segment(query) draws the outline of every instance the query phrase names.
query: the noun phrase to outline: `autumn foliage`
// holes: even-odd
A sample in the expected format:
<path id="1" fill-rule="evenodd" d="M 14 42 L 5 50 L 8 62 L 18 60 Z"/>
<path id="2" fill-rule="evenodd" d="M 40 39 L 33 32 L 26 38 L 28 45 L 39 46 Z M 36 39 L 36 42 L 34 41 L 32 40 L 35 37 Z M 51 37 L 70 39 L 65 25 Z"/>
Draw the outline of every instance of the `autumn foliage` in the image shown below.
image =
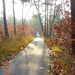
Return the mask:
<path id="1" fill-rule="evenodd" d="M 8 29 L 10 37 L 8 39 L 6 38 L 4 32 L 5 34 L 4 30 L 4 26 L 0 27 L 0 68 L 3 64 L 4 66 L 4 62 L 11 59 L 16 55 L 25 47 L 34 39 L 33 35 L 35 35 L 35 29 L 27 24 L 21 25 L 16 25 L 16 35 L 14 35 L 14 26 L 11 24 L 9 24 L 8 27 Z"/>
<path id="2" fill-rule="evenodd" d="M 54 24 L 53 29 L 53 36 L 54 34 L 53 39 L 50 39 L 48 43 L 48 47 L 50 43 L 51 45 L 49 46 L 53 46 L 54 44 L 60 47 L 61 48 L 63 48 L 61 49 L 65 51 L 70 54 L 71 54 L 72 50 L 71 52 L 71 41 L 75 39 L 71 39 L 71 34 L 73 31 L 73 27 L 71 25 L 71 18 L 69 12 L 66 11 L 65 14 L 66 15 L 65 18 L 61 19 L 59 24 Z"/>
<path id="3" fill-rule="evenodd" d="M 75 65 L 74 67 L 75 63 L 75 57 L 73 57 L 72 53 L 72 49 L 71 45 L 72 41 L 75 41 L 75 39 L 70 37 L 72 36 L 71 35 L 74 31 L 75 26 L 73 25 L 71 25 L 71 17 L 69 12 L 67 11 L 65 11 L 64 18 L 61 19 L 59 23 L 60 24 L 54 24 L 53 27 L 53 37 L 49 39 L 47 45 L 50 49 L 49 54 L 50 58 L 49 56 L 50 62 L 49 61 L 50 65 L 51 66 L 49 66 L 51 70 L 50 73 L 50 74 L 55 75 L 61 75 L 59 74 L 66 75 L 75 75 Z"/>
<path id="4" fill-rule="evenodd" d="M 24 25 L 18 24 L 20 25 L 16 25 L 16 34 L 19 35 L 23 34 L 24 32 L 24 35 L 32 34 L 33 36 L 35 33 L 35 29 L 27 24 L 22 24 Z M 8 30 L 10 35 L 14 35 L 14 25 L 10 24 L 8 26 Z M 0 35 L 1 37 L 5 35 L 4 32 L 4 26 L 1 26 L 0 28 L 1 32 L 0 30 Z"/>

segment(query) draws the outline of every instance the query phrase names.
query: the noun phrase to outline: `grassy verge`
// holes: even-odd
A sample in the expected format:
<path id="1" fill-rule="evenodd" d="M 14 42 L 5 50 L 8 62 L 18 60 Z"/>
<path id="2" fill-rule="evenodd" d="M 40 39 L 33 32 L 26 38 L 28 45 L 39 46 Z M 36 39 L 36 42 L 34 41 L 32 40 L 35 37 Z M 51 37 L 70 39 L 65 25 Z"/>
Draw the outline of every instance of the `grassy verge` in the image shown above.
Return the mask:
<path id="1" fill-rule="evenodd" d="M 16 36 L 10 37 L 10 38 L 6 40 L 2 39 L 0 39 L 0 66 L 4 65 L 4 62 L 7 60 L 9 60 L 13 57 L 18 53 L 20 52 L 18 51 L 20 51 L 30 43 L 34 38 L 30 35 L 28 36 Z"/>
<path id="2" fill-rule="evenodd" d="M 48 63 L 50 64 L 49 69 L 50 71 L 49 72 L 50 74 L 48 75 L 61 75 L 59 74 L 64 75 L 75 75 L 75 63 L 73 61 L 73 57 L 72 57 L 62 50 L 60 50 L 62 49 L 57 46 L 55 44 L 52 48 L 52 50 L 49 50 L 48 54 L 49 52 L 49 62 Z"/>

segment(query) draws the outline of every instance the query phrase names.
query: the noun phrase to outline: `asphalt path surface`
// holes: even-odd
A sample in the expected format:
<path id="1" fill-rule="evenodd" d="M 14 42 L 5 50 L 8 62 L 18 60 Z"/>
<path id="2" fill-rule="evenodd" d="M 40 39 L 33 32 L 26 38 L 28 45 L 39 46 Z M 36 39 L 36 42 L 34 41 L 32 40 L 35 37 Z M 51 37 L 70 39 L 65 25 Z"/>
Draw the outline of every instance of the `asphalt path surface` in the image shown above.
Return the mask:
<path id="1" fill-rule="evenodd" d="M 33 41 L 23 50 L 15 57 L 13 59 L 9 61 L 9 65 L 8 66 L 4 66 L 0 71 L 0 75 L 47 75 L 47 61 L 46 57 L 47 59 L 46 54 L 47 48 L 43 40 L 41 39 L 43 38 L 38 37 L 33 40 L 35 41 Z"/>

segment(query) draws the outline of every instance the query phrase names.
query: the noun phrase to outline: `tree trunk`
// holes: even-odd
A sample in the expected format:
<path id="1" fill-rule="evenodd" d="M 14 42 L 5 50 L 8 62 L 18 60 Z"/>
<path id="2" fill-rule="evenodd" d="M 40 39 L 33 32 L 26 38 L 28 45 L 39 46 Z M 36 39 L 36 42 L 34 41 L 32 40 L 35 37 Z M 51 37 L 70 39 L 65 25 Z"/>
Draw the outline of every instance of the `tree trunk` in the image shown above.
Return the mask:
<path id="1" fill-rule="evenodd" d="M 48 37 L 48 0 L 47 1 L 47 39 Z"/>
<path id="2" fill-rule="evenodd" d="M 22 2 L 22 25 L 23 23 L 23 18 L 24 6 L 24 2 Z"/>
<path id="3" fill-rule="evenodd" d="M 42 33 L 43 31 L 43 26 L 40 14 L 39 9 L 39 0 L 38 1 L 38 9 L 35 1 L 35 0 L 34 1 L 34 3 L 38 13 L 39 19 L 41 25 Z"/>
<path id="4" fill-rule="evenodd" d="M 46 22 L 46 0 L 45 1 L 45 28 L 44 35 L 46 38 L 46 31 L 47 33 L 46 28 L 47 28 L 46 25 L 47 27 Z"/>
<path id="5" fill-rule="evenodd" d="M 1 0 L 3 1 L 3 13 L 4 25 L 5 33 L 7 39 L 9 36 L 7 24 L 6 17 L 6 13 L 5 4 L 5 0 Z"/>
<path id="6" fill-rule="evenodd" d="M 55 6 L 56 8 L 56 0 L 55 1 L 54 8 L 54 12 L 53 19 L 50 26 L 50 36 L 48 37 L 52 38 L 52 34 L 53 28 L 53 24 L 57 15 L 55 14 L 56 12 L 55 8 L 56 10 Z"/>
<path id="7" fill-rule="evenodd" d="M 74 28 L 74 30 L 71 36 L 72 40 L 73 39 L 75 39 L 75 0 L 71 0 L 71 15 L 72 23 L 71 24 Z M 72 41 L 72 51 L 75 56 L 75 41 L 73 40 Z"/>
<path id="8" fill-rule="evenodd" d="M 39 1 L 41 0 L 38 0 L 38 12 L 39 20 L 41 25 L 42 31 L 43 33 L 43 26 L 40 14 L 39 7 Z"/>
<path id="9" fill-rule="evenodd" d="M 24 27 L 24 22 L 23 18 L 24 14 L 23 16 L 24 10 L 24 2 L 22 0 L 22 22 L 23 28 L 22 29 L 22 33 L 23 35 Z"/>
<path id="10" fill-rule="evenodd" d="M 14 28 L 14 35 L 16 35 L 16 29 L 15 18 L 15 13 L 14 4 L 14 0 L 13 1 L 13 16 Z"/>

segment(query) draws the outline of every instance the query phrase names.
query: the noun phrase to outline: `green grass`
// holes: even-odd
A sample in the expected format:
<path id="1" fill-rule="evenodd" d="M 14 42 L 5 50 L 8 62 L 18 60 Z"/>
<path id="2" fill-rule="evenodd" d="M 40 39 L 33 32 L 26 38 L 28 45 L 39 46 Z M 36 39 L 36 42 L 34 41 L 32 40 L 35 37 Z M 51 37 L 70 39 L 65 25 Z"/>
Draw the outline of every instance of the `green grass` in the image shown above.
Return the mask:
<path id="1" fill-rule="evenodd" d="M 60 54 L 64 54 L 63 50 L 60 48 L 59 47 L 59 46 L 54 45 L 52 48 L 53 51 Z"/>

